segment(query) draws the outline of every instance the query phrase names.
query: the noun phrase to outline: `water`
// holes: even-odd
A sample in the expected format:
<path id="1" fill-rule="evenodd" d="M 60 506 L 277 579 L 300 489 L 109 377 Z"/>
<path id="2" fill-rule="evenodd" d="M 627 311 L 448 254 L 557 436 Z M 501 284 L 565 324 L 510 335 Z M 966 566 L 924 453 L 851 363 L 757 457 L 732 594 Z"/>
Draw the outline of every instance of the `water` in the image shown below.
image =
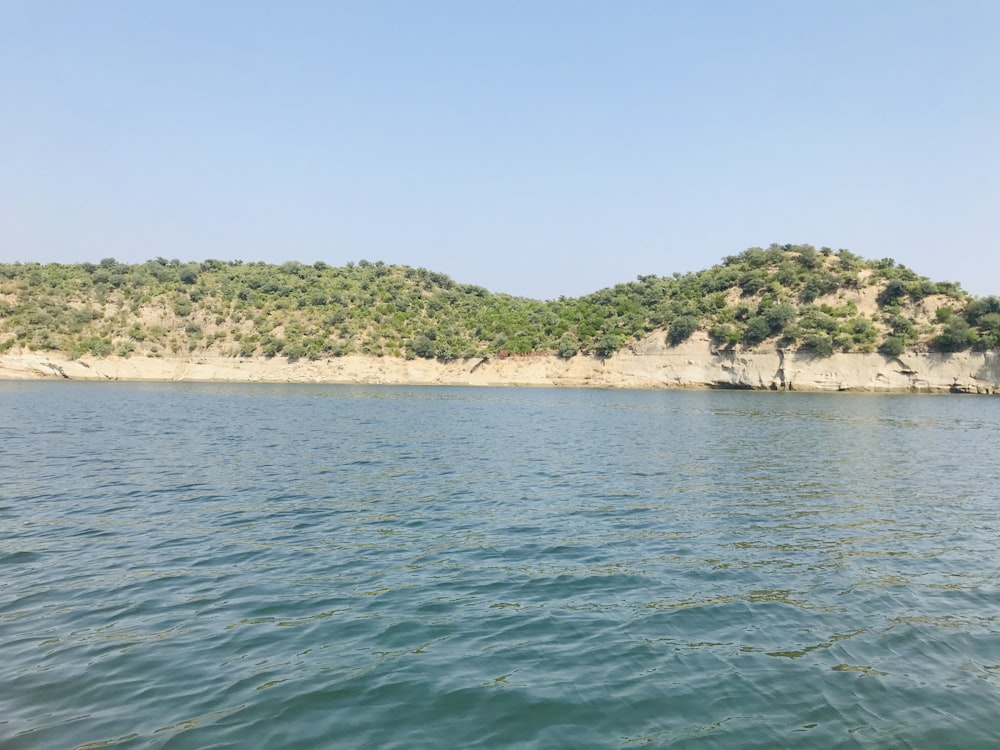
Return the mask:
<path id="1" fill-rule="evenodd" d="M 385 387 L 0 383 L 0 748 L 120 748 L 995 747 L 1000 741 L 1000 525 L 998 515 L 1000 399 L 950 397 Z"/>

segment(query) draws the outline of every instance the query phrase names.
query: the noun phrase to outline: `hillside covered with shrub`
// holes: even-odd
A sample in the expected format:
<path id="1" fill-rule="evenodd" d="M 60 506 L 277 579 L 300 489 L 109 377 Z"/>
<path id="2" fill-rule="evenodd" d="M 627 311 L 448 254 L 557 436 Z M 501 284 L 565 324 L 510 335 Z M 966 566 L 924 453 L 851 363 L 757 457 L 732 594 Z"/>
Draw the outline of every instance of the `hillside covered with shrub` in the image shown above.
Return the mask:
<path id="1" fill-rule="evenodd" d="M 703 271 L 666 277 L 649 275 L 581 297 L 542 301 L 520 298 L 454 282 L 449 276 L 423 269 L 362 261 L 342 267 L 291 262 L 278 265 L 236 261 L 183 262 L 158 258 L 135 266 L 107 258 L 96 264 L 0 264 L 0 351 L 58 351 L 74 357 L 207 355 L 241 357 L 327 358 L 351 354 L 449 360 L 473 357 L 554 354 L 567 359 L 579 353 L 604 358 L 659 330 L 668 346 L 677 346 L 699 330 L 707 333 L 716 348 L 783 348 L 827 356 L 837 351 L 881 352 L 892 357 L 908 350 L 990 350 L 1000 348 L 1000 298 L 973 298 L 952 282 L 934 282 L 889 259 L 868 261 L 846 250 L 816 249 L 808 245 L 773 245 L 769 248 L 751 248 Z"/>

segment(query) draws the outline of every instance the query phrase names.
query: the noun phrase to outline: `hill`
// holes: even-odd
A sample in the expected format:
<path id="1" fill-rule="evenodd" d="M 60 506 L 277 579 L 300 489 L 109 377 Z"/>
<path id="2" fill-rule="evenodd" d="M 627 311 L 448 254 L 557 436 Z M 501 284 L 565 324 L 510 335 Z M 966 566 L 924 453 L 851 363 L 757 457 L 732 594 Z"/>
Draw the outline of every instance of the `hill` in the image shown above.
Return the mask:
<path id="1" fill-rule="evenodd" d="M 773 245 L 767 249 L 751 248 L 701 272 L 665 277 L 650 275 L 581 297 L 544 301 L 521 298 L 455 282 L 446 275 L 422 269 L 362 261 L 342 267 L 291 262 L 278 265 L 232 261 L 183 262 L 160 258 L 132 266 L 107 258 L 96 264 L 53 264 L 19 263 L 0 265 L 0 352 L 57 352 L 69 357 L 198 356 L 321 360 L 351 354 L 448 362 L 475 357 L 503 358 L 551 354 L 567 359 L 582 354 L 604 359 L 660 331 L 667 347 L 676 347 L 700 330 L 710 338 L 713 351 L 746 352 L 777 349 L 828 357 L 840 352 L 878 352 L 891 357 L 907 352 L 985 351 L 1000 348 L 1000 298 L 973 298 L 952 282 L 934 282 L 889 259 L 869 261 L 845 250 L 816 249 L 808 245 Z"/>

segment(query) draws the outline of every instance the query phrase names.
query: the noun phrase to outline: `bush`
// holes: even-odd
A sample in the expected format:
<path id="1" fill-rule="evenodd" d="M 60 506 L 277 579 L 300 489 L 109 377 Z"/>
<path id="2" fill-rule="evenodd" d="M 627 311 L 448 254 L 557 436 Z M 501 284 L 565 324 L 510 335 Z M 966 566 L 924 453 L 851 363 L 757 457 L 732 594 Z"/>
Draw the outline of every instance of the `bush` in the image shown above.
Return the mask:
<path id="1" fill-rule="evenodd" d="M 877 350 L 883 355 L 893 357 L 901 355 L 905 351 L 906 343 L 905 337 L 899 336 L 887 336 Z"/>
<path id="2" fill-rule="evenodd" d="M 874 326 L 868 319 L 859 317 L 849 321 L 848 326 L 852 342 L 860 347 L 871 345 L 877 340 L 878 333 Z"/>
<path id="3" fill-rule="evenodd" d="M 176 315 L 180 317 L 185 317 L 191 314 L 193 310 L 193 305 L 190 299 L 186 297 L 177 297 L 174 301 L 173 308 Z"/>
<path id="4" fill-rule="evenodd" d="M 834 348 L 846 352 L 851 351 L 855 343 L 854 339 L 851 334 L 843 331 L 842 331 L 832 335 L 832 341 Z"/>
<path id="5" fill-rule="evenodd" d="M 933 344 L 936 349 L 943 352 L 955 352 L 968 349 L 978 338 L 965 319 L 959 316 L 953 316 L 945 326 L 941 334 L 934 339 Z"/>
<path id="6" fill-rule="evenodd" d="M 604 359 L 613 355 L 621 348 L 623 342 L 617 334 L 607 333 L 602 336 L 594 345 L 594 354 L 599 358 Z"/>
<path id="7" fill-rule="evenodd" d="M 427 359 L 432 359 L 435 357 L 436 349 L 434 342 L 425 334 L 421 334 L 412 340 L 411 347 L 415 356 Z"/>
<path id="8" fill-rule="evenodd" d="M 799 261 L 801 265 L 808 269 L 816 269 L 822 265 L 822 260 L 815 248 L 809 245 L 803 245 L 798 247 L 799 257 Z"/>
<path id="9" fill-rule="evenodd" d="M 803 329 L 816 330 L 828 333 L 833 333 L 838 330 L 839 324 L 834 316 L 820 309 L 810 308 L 801 318 L 800 323 Z"/>
<path id="10" fill-rule="evenodd" d="M 967 321 L 973 325 L 980 325 L 980 319 L 985 316 L 1000 313 L 1000 298 L 994 297 L 987 297 L 970 302 L 965 311 L 965 317 Z"/>
<path id="11" fill-rule="evenodd" d="M 902 281 L 898 279 L 892 279 L 886 286 L 878 296 L 878 303 L 882 306 L 886 306 L 891 305 L 899 301 L 908 294 L 908 289 L 906 284 Z"/>
<path id="12" fill-rule="evenodd" d="M 435 357 L 442 362 L 449 362 L 458 358 L 459 354 L 453 342 L 449 340 L 439 340 L 435 347 Z"/>
<path id="13" fill-rule="evenodd" d="M 667 342 L 669 346 L 676 346 L 685 341 L 698 329 L 700 322 L 695 316 L 684 315 L 677 318 L 671 323 L 667 338 Z"/>
<path id="14" fill-rule="evenodd" d="M 800 348 L 801 350 L 809 352 L 820 357 L 828 357 L 832 355 L 834 351 L 833 342 L 829 335 L 819 332 L 815 332 L 806 335 Z"/>
<path id="15" fill-rule="evenodd" d="M 904 339 L 914 334 L 916 329 L 914 324 L 911 320 L 899 315 L 891 316 L 886 322 L 892 330 L 893 334 Z"/>
<path id="16" fill-rule="evenodd" d="M 284 339 L 275 337 L 270 337 L 263 343 L 263 355 L 269 358 L 273 357 L 282 352 L 286 343 Z"/>
<path id="17" fill-rule="evenodd" d="M 300 342 L 294 342 L 292 343 L 286 343 L 282 349 L 282 352 L 290 363 L 297 361 L 307 354 L 306 347 Z"/>
<path id="18" fill-rule="evenodd" d="M 558 357 L 565 359 L 573 358 L 579 351 L 579 346 L 575 339 L 567 335 L 558 340 L 557 353 Z"/>
<path id="19" fill-rule="evenodd" d="M 753 346 L 763 341 L 771 335 L 771 328 L 766 318 L 762 316 L 758 315 L 751 318 L 748 323 L 744 333 L 744 340 L 747 345 Z"/>
<path id="20" fill-rule="evenodd" d="M 763 315 L 768 324 L 771 333 L 776 334 L 780 333 L 792 322 L 797 318 L 797 309 L 791 304 L 786 302 L 782 302 L 766 310 Z"/>
<path id="21" fill-rule="evenodd" d="M 712 327 L 709 332 L 710 337 L 717 343 L 721 343 L 727 346 L 732 346 L 739 342 L 742 337 L 741 332 L 733 325 L 722 323 Z"/>
<path id="22" fill-rule="evenodd" d="M 112 344 L 110 340 L 97 337 L 87 337 L 78 342 L 70 351 L 71 358 L 75 359 L 84 354 L 89 353 L 96 357 L 105 357 L 112 353 Z"/>

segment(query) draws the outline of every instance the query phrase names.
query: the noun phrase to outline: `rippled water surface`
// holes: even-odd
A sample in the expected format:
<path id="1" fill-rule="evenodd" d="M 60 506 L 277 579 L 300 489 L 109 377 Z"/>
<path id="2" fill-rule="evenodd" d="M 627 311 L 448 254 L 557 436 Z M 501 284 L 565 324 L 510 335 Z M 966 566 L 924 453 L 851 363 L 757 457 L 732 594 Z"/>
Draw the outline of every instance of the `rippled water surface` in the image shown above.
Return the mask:
<path id="1" fill-rule="evenodd" d="M 0 383 L 0 748 L 142 748 L 995 747 L 1000 743 L 1000 398 L 960 397 L 381 387 Z"/>

